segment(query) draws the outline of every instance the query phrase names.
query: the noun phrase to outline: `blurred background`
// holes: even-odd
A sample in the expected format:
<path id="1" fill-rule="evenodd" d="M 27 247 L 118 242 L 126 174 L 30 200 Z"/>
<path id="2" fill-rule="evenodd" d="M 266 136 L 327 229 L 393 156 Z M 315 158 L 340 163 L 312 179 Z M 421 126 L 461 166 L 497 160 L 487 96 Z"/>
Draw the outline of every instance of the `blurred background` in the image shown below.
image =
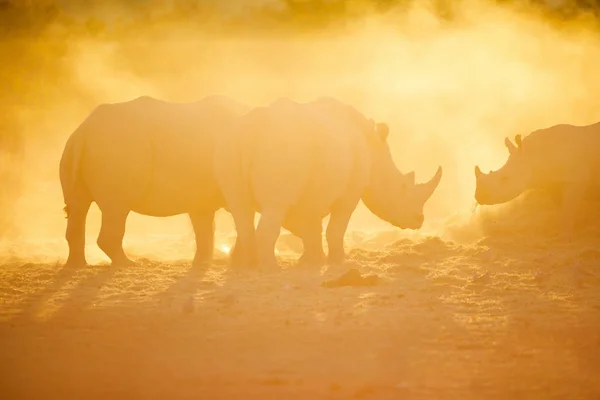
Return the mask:
<path id="1" fill-rule="evenodd" d="M 66 138 L 99 103 L 126 101 L 145 94 L 172 101 L 194 101 L 210 94 L 223 93 L 254 105 L 266 104 L 283 95 L 303 102 L 325 94 L 353 104 L 371 118 L 390 124 L 390 143 L 397 164 L 404 173 L 414 169 L 418 181 L 430 180 L 439 164 L 445 169 L 442 182 L 425 207 L 426 223 L 421 234 L 446 235 L 453 223 L 469 221 L 474 203 L 474 164 L 486 171 L 499 168 L 508 156 L 503 139 L 560 123 L 580 125 L 600 121 L 600 31 L 598 21 L 598 1 L 486 1 L 482 0 L 432 1 L 384 0 L 36 0 L 0 0 L 0 252 L 5 257 L 43 257 L 62 261 L 67 255 L 62 195 L 58 175 L 58 164 Z M 152 218 L 131 214 L 124 245 L 139 255 L 189 258 L 193 253 L 192 229 L 186 217 Z M 353 219 L 351 229 L 366 231 L 390 228 L 360 206 Z M 91 261 L 107 259 L 95 246 L 100 218 L 94 206 L 87 221 Z M 218 214 L 219 244 L 225 249 L 233 231 L 229 214 Z"/>

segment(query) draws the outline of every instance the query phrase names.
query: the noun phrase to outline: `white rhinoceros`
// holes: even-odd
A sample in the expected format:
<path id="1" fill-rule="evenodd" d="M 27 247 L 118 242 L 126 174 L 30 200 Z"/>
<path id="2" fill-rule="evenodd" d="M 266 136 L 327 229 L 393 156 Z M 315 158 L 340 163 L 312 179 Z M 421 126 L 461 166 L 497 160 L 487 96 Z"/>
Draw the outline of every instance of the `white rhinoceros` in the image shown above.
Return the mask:
<path id="1" fill-rule="evenodd" d="M 352 107 L 331 98 L 321 98 L 310 103 L 299 103 L 286 99 L 280 99 L 266 107 L 259 107 L 237 119 L 233 127 L 218 143 L 215 155 L 215 171 L 217 179 L 234 220 L 238 236 L 238 245 L 244 247 L 236 253 L 251 265 L 257 262 L 265 268 L 276 266 L 274 247 L 282 226 L 302 238 L 304 245 L 304 258 L 308 260 L 321 259 L 323 255 L 321 235 L 323 217 L 332 214 L 326 231 L 330 263 L 340 263 L 344 258 L 344 235 L 351 216 L 361 198 L 367 207 L 377 216 L 399 228 L 419 229 L 423 222 L 423 207 L 439 183 L 442 175 L 441 166 L 430 182 L 415 185 L 414 172 L 404 175 L 395 166 L 387 143 L 388 127 L 382 123 L 376 124 Z M 255 210 L 261 214 L 258 226 L 254 227 Z"/>
<path id="2" fill-rule="evenodd" d="M 484 174 L 478 166 L 475 167 L 476 184 L 475 199 L 480 205 L 491 205 L 509 202 L 528 190 L 547 189 L 561 191 L 566 232 L 572 230 L 577 215 L 578 205 L 589 190 L 600 186 L 600 159 L 597 154 L 600 149 L 600 122 L 586 126 L 576 126 L 563 124 L 537 130 L 522 139 L 520 134 L 515 137 L 516 146 L 507 137 L 504 142 L 509 151 L 508 161 L 499 170 Z"/>
<path id="3" fill-rule="evenodd" d="M 131 211 L 150 216 L 170 216 L 185 213 L 189 214 L 195 234 L 197 244 L 194 265 L 212 259 L 214 230 L 214 213 L 226 204 L 214 177 L 213 160 L 215 139 L 234 118 L 249 111 L 251 107 L 224 96 L 207 96 L 200 101 L 187 103 L 172 103 L 148 97 L 141 97 L 128 102 L 99 105 L 67 139 L 60 163 L 60 177 L 67 216 L 66 238 L 69 245 L 68 264 L 86 265 L 84 249 L 86 217 L 91 203 L 96 202 L 102 212 L 102 224 L 97 244 L 114 263 L 130 263 L 122 248 L 127 216 Z"/>

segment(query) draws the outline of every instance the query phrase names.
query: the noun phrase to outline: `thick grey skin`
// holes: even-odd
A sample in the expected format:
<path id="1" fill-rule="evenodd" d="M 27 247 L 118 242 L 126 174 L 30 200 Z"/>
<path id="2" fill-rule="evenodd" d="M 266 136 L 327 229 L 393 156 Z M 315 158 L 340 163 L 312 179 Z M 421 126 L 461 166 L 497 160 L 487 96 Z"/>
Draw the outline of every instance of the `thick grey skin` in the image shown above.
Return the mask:
<path id="1" fill-rule="evenodd" d="M 600 186 L 600 159 L 598 155 L 600 148 L 600 122 L 591 125 L 577 126 L 563 124 L 544 129 L 536 130 L 521 140 L 520 134 L 515 137 L 516 146 L 507 137 L 504 142 L 509 151 L 509 158 L 503 167 L 487 174 L 483 173 L 478 166 L 475 167 L 476 185 L 475 198 L 478 203 L 484 205 L 507 203 L 526 191 L 543 189 L 561 192 L 563 213 L 562 218 L 564 233 L 572 233 L 574 226 L 579 215 L 580 205 L 589 190 L 598 190 Z"/>
<path id="2" fill-rule="evenodd" d="M 199 265 L 212 260 L 214 244 L 214 213 L 225 206 L 225 201 L 214 177 L 213 160 L 215 139 L 235 117 L 250 111 L 251 107 L 224 96 L 215 95 L 190 103 L 172 103 L 148 97 L 141 97 L 128 102 L 99 105 L 67 140 L 60 163 L 60 177 L 67 214 L 66 240 L 69 246 L 67 265 L 87 265 L 84 249 L 86 217 L 91 203 L 96 202 L 102 213 L 102 223 L 97 243 L 114 264 L 131 264 L 122 247 L 127 217 L 131 211 L 144 215 L 159 217 L 188 213 L 193 226 L 197 246 L 193 264 Z"/>
<path id="3" fill-rule="evenodd" d="M 343 239 L 351 216 L 361 198 L 369 209 L 381 218 L 400 228 L 419 229 L 423 222 L 423 206 L 441 180 L 441 166 L 430 182 L 420 185 L 414 184 L 414 173 L 403 175 L 394 165 L 386 142 L 388 131 L 386 124 L 376 124 L 351 107 L 330 98 L 322 98 L 310 103 L 297 103 L 287 99 L 280 99 L 267 107 L 259 107 L 237 119 L 235 127 L 220 140 L 216 150 L 215 173 L 235 222 L 239 243 L 243 248 L 238 255 L 247 265 L 272 268 L 277 266 L 274 247 L 282 226 L 303 239 L 304 246 L 303 260 L 313 263 L 322 261 L 324 257 L 321 237 L 323 217 L 331 214 L 326 234 L 329 250 L 329 264 L 343 263 L 345 255 Z M 258 228 L 254 228 L 254 211 L 261 212 Z"/>

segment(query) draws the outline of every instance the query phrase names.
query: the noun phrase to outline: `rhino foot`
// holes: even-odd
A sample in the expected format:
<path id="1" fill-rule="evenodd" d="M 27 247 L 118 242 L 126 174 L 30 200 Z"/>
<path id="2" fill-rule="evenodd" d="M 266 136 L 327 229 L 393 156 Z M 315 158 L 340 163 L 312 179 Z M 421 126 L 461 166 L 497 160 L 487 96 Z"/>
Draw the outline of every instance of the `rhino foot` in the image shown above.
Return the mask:
<path id="1" fill-rule="evenodd" d="M 210 252 L 201 252 L 197 251 L 193 259 L 192 263 L 192 267 L 195 268 L 209 268 L 212 263 L 213 259 L 213 255 L 212 251 Z"/>
<path id="2" fill-rule="evenodd" d="M 122 258 L 116 259 L 115 260 L 111 260 L 111 266 L 116 267 L 131 267 L 138 266 L 139 264 L 132 260 L 126 257 Z"/>
<path id="3" fill-rule="evenodd" d="M 340 252 L 331 252 L 328 256 L 327 260 L 327 264 L 330 266 L 343 266 L 345 262 L 345 257 L 346 259 L 344 252 L 338 253 Z"/>
<path id="4" fill-rule="evenodd" d="M 192 267 L 195 268 L 204 269 L 209 268 L 212 262 L 212 260 L 202 259 L 195 260 L 192 262 Z"/>
<path id="5" fill-rule="evenodd" d="M 260 272 L 265 273 L 273 273 L 280 272 L 282 271 L 282 267 L 276 262 L 267 262 L 269 263 L 265 263 L 261 264 L 259 268 Z"/>
<path id="6" fill-rule="evenodd" d="M 318 268 L 323 267 L 326 263 L 326 257 L 323 251 L 316 253 L 304 252 L 297 262 L 297 267 L 302 268 Z"/>
<path id="7" fill-rule="evenodd" d="M 230 268 L 238 270 L 242 270 L 255 269 L 257 266 L 257 257 L 255 249 L 249 249 L 237 243 L 236 243 L 230 253 L 229 260 L 229 264 Z"/>
<path id="8" fill-rule="evenodd" d="M 257 263 L 252 258 L 248 257 L 231 257 L 229 260 L 229 267 L 234 270 L 244 271 L 251 270 L 256 270 L 258 267 Z"/>
<path id="9" fill-rule="evenodd" d="M 64 269 L 69 269 L 84 268 L 89 266 L 85 258 L 68 258 L 64 265 L 63 266 Z"/>
<path id="10" fill-rule="evenodd" d="M 277 272 L 281 271 L 281 267 L 278 262 L 277 259 L 274 254 L 270 254 L 266 255 L 263 255 L 260 260 L 259 267 L 258 269 L 262 272 L 270 273 L 273 272 Z"/>

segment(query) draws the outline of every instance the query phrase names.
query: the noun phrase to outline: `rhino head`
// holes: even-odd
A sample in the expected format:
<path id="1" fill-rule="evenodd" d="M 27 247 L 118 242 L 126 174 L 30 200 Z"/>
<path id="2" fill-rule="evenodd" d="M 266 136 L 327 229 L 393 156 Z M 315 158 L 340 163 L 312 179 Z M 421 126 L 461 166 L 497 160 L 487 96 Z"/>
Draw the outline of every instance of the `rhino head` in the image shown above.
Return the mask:
<path id="1" fill-rule="evenodd" d="M 508 137 L 504 140 L 509 152 L 509 158 L 501 168 L 496 171 L 492 171 L 486 174 L 482 172 L 478 166 L 475 166 L 476 187 L 475 194 L 475 198 L 478 203 L 482 205 L 493 205 L 507 202 L 517 197 L 527 189 L 530 178 L 530 169 L 528 166 L 527 159 L 523 151 L 521 136 L 517 135 L 515 138 L 516 145 L 512 143 Z"/>
<path id="2" fill-rule="evenodd" d="M 438 167 L 436 174 L 428 182 L 416 184 L 414 170 L 404 175 L 399 171 L 393 161 L 387 141 L 389 129 L 385 123 L 377 123 L 375 127 L 377 142 L 371 145 L 372 168 L 370 182 L 363 194 L 362 199 L 367 208 L 377 216 L 397 227 L 404 229 L 418 229 L 422 227 L 424 220 L 423 208 L 426 202 L 431 196 L 439 184 L 442 176 L 442 167 Z"/>

